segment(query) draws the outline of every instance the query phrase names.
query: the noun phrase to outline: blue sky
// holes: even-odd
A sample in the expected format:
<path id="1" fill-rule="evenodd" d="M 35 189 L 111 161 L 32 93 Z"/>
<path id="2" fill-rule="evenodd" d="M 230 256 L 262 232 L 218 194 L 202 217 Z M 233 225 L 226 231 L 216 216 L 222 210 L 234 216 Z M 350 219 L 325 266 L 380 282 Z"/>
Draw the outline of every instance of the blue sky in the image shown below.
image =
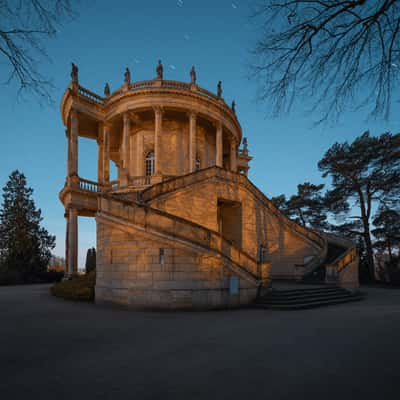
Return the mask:
<path id="1" fill-rule="evenodd" d="M 57 238 L 56 254 L 64 255 L 65 225 L 62 206 L 57 196 L 64 183 L 66 172 L 66 146 L 65 129 L 60 118 L 59 103 L 70 78 L 70 62 L 75 62 L 79 67 L 80 84 L 101 94 L 106 81 L 113 91 L 122 84 L 125 67 L 129 66 L 134 81 L 154 78 L 157 59 L 163 59 L 165 79 L 188 81 L 191 66 L 196 65 L 198 84 L 215 92 L 218 79 L 223 81 L 223 96 L 229 104 L 235 99 L 239 118 L 245 135 L 248 139 L 250 152 L 253 157 L 249 178 L 269 196 L 295 193 L 297 184 L 308 180 L 316 183 L 323 182 L 316 163 L 335 141 L 351 140 L 367 129 L 374 135 L 387 131 L 398 132 L 399 117 L 394 117 L 389 121 L 370 121 L 364 111 L 343 114 L 339 123 L 314 127 L 313 123 L 319 115 L 310 115 L 300 108 L 277 119 L 270 118 L 266 104 L 257 102 L 257 82 L 249 78 L 250 52 L 260 32 L 250 18 L 254 1 L 202 0 L 188 0 L 114 1 L 98 0 L 80 2 L 77 6 L 78 17 L 62 26 L 57 37 L 44 43 L 52 62 L 42 61 L 41 72 L 53 80 L 55 88 L 53 94 L 56 103 L 53 107 L 39 104 L 35 97 L 17 100 L 15 84 L 2 85 L 0 97 L 1 122 L 0 147 L 0 186 L 4 186 L 11 171 L 18 168 L 26 174 L 29 185 L 33 187 L 36 204 L 42 209 L 44 224 Z M 97 153 L 96 143 L 80 139 L 79 173 L 83 178 L 96 179 Z M 79 218 L 79 263 L 83 266 L 87 248 L 95 245 L 95 222 L 87 218 Z M 1 70 L 5 66 L 1 60 Z"/>

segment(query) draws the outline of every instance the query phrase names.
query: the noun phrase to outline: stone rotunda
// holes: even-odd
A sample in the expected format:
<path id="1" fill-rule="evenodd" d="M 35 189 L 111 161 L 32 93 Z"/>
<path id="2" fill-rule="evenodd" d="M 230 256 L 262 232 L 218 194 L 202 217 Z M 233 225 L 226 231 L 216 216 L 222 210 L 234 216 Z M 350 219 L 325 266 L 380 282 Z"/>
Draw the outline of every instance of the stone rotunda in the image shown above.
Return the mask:
<path id="1" fill-rule="evenodd" d="M 307 229 L 287 219 L 247 177 L 250 158 L 240 124 L 235 113 L 235 103 L 228 107 L 222 96 L 222 83 L 217 84 L 217 95 L 197 85 L 195 69 L 190 70 L 190 83 L 164 80 L 162 63 L 158 63 L 156 79 L 131 83 L 130 72 L 127 68 L 123 85 L 112 93 L 107 83 L 102 97 L 79 85 L 77 66 L 72 65 L 71 82 L 62 99 L 61 112 L 68 144 L 67 179 L 59 197 L 65 208 L 67 274 L 77 273 L 78 235 L 78 216 L 94 217 L 96 221 L 97 243 L 96 301 L 126 304 L 132 307 L 162 309 L 235 307 L 253 302 L 259 293 L 275 279 L 299 280 L 314 275 L 326 282 L 353 289 L 358 286 L 358 256 L 353 244 L 344 239 Z M 78 137 L 94 139 L 98 146 L 98 177 L 96 182 L 85 179 L 78 174 Z M 116 164 L 118 179 L 110 180 L 110 162 Z M 329 257 L 332 248 L 341 249 L 334 257 Z"/>

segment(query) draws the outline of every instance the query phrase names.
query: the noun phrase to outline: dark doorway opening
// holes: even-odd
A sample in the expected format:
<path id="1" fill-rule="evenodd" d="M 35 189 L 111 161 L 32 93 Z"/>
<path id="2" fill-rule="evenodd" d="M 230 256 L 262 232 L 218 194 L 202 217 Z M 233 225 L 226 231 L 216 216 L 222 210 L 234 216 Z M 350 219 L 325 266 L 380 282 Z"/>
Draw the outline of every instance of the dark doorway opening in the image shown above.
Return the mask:
<path id="1" fill-rule="evenodd" d="M 236 202 L 222 199 L 218 199 L 218 225 L 220 234 L 227 240 L 231 242 L 235 245 L 240 248 L 242 247 L 242 206 L 240 202 Z"/>

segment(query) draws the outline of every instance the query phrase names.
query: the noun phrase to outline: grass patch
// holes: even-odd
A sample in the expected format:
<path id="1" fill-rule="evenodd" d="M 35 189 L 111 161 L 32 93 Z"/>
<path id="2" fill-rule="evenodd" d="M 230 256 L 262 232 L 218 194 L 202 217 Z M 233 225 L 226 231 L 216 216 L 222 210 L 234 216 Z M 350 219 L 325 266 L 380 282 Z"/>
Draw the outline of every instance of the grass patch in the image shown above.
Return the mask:
<path id="1" fill-rule="evenodd" d="M 53 296 L 60 297 L 66 299 L 82 301 L 94 301 L 95 274 L 95 270 L 87 274 L 79 276 L 74 276 L 71 280 L 59 282 L 50 287 L 50 291 Z"/>

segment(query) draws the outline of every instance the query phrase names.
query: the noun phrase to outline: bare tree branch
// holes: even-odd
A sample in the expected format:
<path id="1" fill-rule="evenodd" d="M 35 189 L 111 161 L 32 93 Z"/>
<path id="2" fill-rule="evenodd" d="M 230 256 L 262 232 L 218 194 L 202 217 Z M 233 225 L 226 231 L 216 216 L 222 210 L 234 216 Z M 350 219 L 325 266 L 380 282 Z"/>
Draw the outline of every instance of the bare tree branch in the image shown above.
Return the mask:
<path id="1" fill-rule="evenodd" d="M 0 79 L 6 84 L 15 81 L 19 85 L 18 93 L 30 92 L 47 101 L 51 101 L 51 81 L 47 77 L 43 77 L 38 68 L 38 62 L 42 59 L 49 59 L 43 44 L 44 39 L 55 36 L 62 21 L 73 16 L 70 0 L 0 0 L 0 59 L 5 60 L 6 68 L 1 71 Z"/>
<path id="2" fill-rule="evenodd" d="M 254 73 L 261 81 L 261 98 L 272 104 L 272 111 L 274 115 L 289 112 L 297 97 L 310 101 L 311 109 L 322 113 L 319 122 L 332 118 L 337 119 L 343 110 L 367 107 L 371 116 L 389 118 L 393 99 L 393 85 L 398 84 L 400 68 L 400 43 L 399 39 L 400 19 L 400 0 L 264 0 L 255 17 L 263 20 L 264 32 L 254 51 L 255 58 Z"/>

